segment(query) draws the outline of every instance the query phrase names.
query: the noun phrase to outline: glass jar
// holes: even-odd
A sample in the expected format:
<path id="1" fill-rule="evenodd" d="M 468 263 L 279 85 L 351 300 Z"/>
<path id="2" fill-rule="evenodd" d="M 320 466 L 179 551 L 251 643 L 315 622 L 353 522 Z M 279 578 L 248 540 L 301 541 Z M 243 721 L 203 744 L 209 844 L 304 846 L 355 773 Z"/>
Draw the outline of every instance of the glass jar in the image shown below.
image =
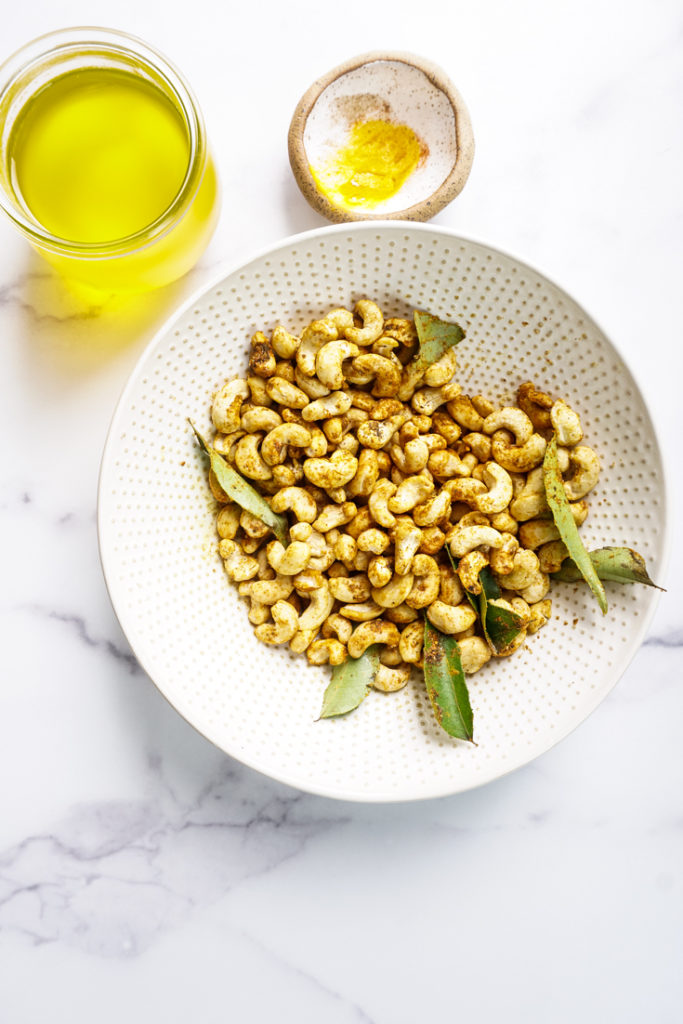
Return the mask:
<path id="1" fill-rule="evenodd" d="M 67 276 L 101 290 L 121 292 L 139 291 L 164 285 L 187 273 L 201 255 L 215 229 L 219 211 L 219 192 L 214 164 L 208 146 L 201 111 L 185 79 L 169 61 L 141 40 L 115 30 L 79 27 L 52 32 L 29 43 L 0 66 L 0 206 L 40 254 Z M 98 77 L 145 91 L 146 102 L 159 102 L 182 127 L 187 148 L 187 162 L 183 172 L 181 162 L 177 192 L 174 186 L 149 223 L 136 224 L 119 237 L 92 238 L 86 229 L 79 238 L 42 223 L 22 191 L 17 140 L 26 135 L 31 146 L 36 135 L 31 126 L 22 132 L 22 124 L 34 125 L 29 119 L 45 97 L 57 96 L 65 81 L 76 97 L 80 81 L 91 87 Z M 51 155 L 68 141 L 45 121 L 44 153 Z M 111 179 L 109 201 L 116 212 L 117 169 L 112 166 L 105 169 Z M 104 134 L 108 121 L 104 113 L 98 124 L 98 136 Z M 78 194 L 71 199 L 78 206 Z"/>

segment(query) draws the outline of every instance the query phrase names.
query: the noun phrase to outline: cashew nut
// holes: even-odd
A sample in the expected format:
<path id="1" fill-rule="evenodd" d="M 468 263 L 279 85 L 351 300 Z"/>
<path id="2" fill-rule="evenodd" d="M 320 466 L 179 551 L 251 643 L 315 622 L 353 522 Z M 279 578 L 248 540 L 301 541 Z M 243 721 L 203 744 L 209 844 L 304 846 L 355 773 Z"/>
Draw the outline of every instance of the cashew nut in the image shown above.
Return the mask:
<path id="1" fill-rule="evenodd" d="M 302 410 L 302 416 L 307 422 L 315 420 L 322 420 L 338 416 L 348 411 L 351 407 L 351 397 L 346 391 L 338 390 L 307 404 Z"/>
<path id="2" fill-rule="evenodd" d="M 310 429 L 292 422 L 281 424 L 273 428 L 265 437 L 261 445 L 261 455 L 264 461 L 271 467 L 284 461 L 287 454 L 287 447 L 305 448 L 311 444 L 312 439 Z"/>
<path id="3" fill-rule="evenodd" d="M 415 664 L 421 660 L 424 640 L 424 626 L 422 620 L 417 620 L 407 624 L 401 632 L 399 643 L 399 653 L 403 661 L 410 664 Z"/>
<path id="4" fill-rule="evenodd" d="M 318 515 L 317 505 L 311 496 L 304 488 L 289 485 L 276 493 L 271 500 L 271 507 L 274 512 L 280 514 L 288 510 L 293 512 L 299 522 L 313 523 Z"/>
<path id="5" fill-rule="evenodd" d="M 488 493 L 475 496 L 473 503 L 475 509 L 486 514 L 493 514 L 503 511 L 513 498 L 513 487 L 511 479 L 506 470 L 495 462 L 489 462 L 484 466 L 483 475 L 483 482 L 488 486 Z"/>
<path id="6" fill-rule="evenodd" d="M 481 637 L 475 636 L 471 636 L 457 641 L 460 651 L 462 668 L 465 675 L 472 675 L 481 669 L 491 658 L 491 653 L 486 643 Z"/>
<path id="7" fill-rule="evenodd" d="M 296 336 L 290 333 L 281 325 L 277 325 L 273 330 L 271 342 L 273 348 L 276 354 L 282 359 L 291 359 L 294 355 L 300 343 L 300 339 Z"/>
<path id="8" fill-rule="evenodd" d="M 337 450 L 328 458 L 309 458 L 304 461 L 303 467 L 306 477 L 315 485 L 327 490 L 331 488 L 342 487 L 352 479 L 358 469 L 358 460 L 348 452 Z"/>
<path id="9" fill-rule="evenodd" d="M 334 598 L 330 590 L 329 583 L 325 582 L 323 586 L 312 592 L 309 605 L 299 619 L 299 630 L 313 630 L 318 629 L 331 613 L 334 606 Z"/>
<path id="10" fill-rule="evenodd" d="M 514 435 L 516 445 L 521 448 L 533 434 L 533 425 L 528 417 L 521 409 L 513 407 L 505 407 L 488 415 L 483 422 L 483 432 L 490 435 L 501 429 L 506 429 Z"/>
<path id="11" fill-rule="evenodd" d="M 294 576 L 303 571 L 309 564 L 311 557 L 311 551 L 308 543 L 294 540 L 285 548 L 281 542 L 274 540 L 267 545 L 267 555 L 269 563 L 278 574 L 286 576 Z"/>
<path id="12" fill-rule="evenodd" d="M 359 352 L 358 346 L 346 340 L 328 342 L 318 350 L 315 358 L 316 376 L 329 389 L 335 391 L 341 389 L 344 384 L 344 375 L 342 371 L 342 363 L 345 359 L 358 356 Z"/>
<path id="13" fill-rule="evenodd" d="M 565 492 L 570 501 L 576 501 L 584 497 L 597 483 L 600 471 L 600 462 L 595 452 L 587 446 L 578 446 L 569 453 L 569 462 L 572 475 L 564 482 Z"/>
<path id="14" fill-rule="evenodd" d="M 257 331 L 253 336 L 251 340 L 251 348 L 249 362 L 249 369 L 252 373 L 264 378 L 272 377 L 275 372 L 276 362 L 275 355 L 271 347 L 270 341 L 263 332 Z"/>
<path id="15" fill-rule="evenodd" d="M 347 339 L 361 346 L 367 346 L 378 340 L 382 333 L 384 322 L 382 311 L 377 304 L 370 300 L 360 299 L 355 303 L 354 311 L 363 321 L 363 327 L 350 326 L 346 327 L 344 332 Z"/>
<path id="16" fill-rule="evenodd" d="M 351 657 L 358 658 L 373 644 L 384 644 L 391 647 L 397 647 L 401 636 L 395 624 L 383 619 L 373 619 L 362 623 L 355 628 L 348 642 L 348 652 Z"/>
<path id="17" fill-rule="evenodd" d="M 408 606 L 415 609 L 426 608 L 439 598 L 441 583 L 441 578 L 438 564 L 434 558 L 425 554 L 416 554 L 412 560 L 411 573 L 415 578 L 412 588 L 405 600 Z"/>
<path id="18" fill-rule="evenodd" d="M 547 444 L 544 438 L 539 434 L 533 433 L 523 445 L 512 445 L 510 432 L 506 430 L 500 430 L 493 433 L 492 446 L 492 455 L 496 462 L 509 472 L 527 472 L 540 464 L 544 456 Z"/>
<path id="19" fill-rule="evenodd" d="M 326 638 L 313 641 L 307 649 L 306 653 L 308 661 L 312 665 L 320 665 L 329 664 L 333 666 L 342 664 L 347 658 L 347 650 L 343 643 L 337 639 L 331 638 Z"/>
<path id="20" fill-rule="evenodd" d="M 372 394 L 380 399 L 384 397 L 391 398 L 397 394 L 401 381 L 401 365 L 392 358 L 373 353 L 363 353 L 352 360 L 350 367 L 345 373 L 347 380 L 355 384 L 363 385 L 375 381 Z"/>
<path id="21" fill-rule="evenodd" d="M 550 420 L 557 436 L 557 443 L 568 448 L 575 445 L 584 438 L 578 414 L 566 403 L 562 400 L 557 400 L 552 406 L 550 412 Z"/>
<path id="22" fill-rule="evenodd" d="M 400 514 L 411 510 L 417 505 L 421 503 L 434 492 L 434 482 L 427 477 L 422 475 L 407 476 L 399 485 L 395 494 L 389 498 L 387 504 L 389 511 L 395 514 Z"/>
<path id="23" fill-rule="evenodd" d="M 451 635 L 460 633 L 469 628 L 476 620 L 477 616 L 470 604 L 465 603 L 455 606 L 436 600 L 427 610 L 427 616 L 430 622 L 441 632 Z"/>
<path id="24" fill-rule="evenodd" d="M 287 600 L 278 600 L 271 608 L 272 623 L 266 623 L 256 627 L 255 634 L 258 639 L 267 644 L 275 645 L 289 642 L 297 630 L 299 620 L 296 610 Z"/>
<path id="25" fill-rule="evenodd" d="M 403 688 L 407 683 L 410 677 L 411 669 L 410 665 L 406 664 L 401 664 L 394 667 L 390 667 L 381 663 L 372 681 L 373 688 L 386 693 L 395 692 Z"/>
<path id="26" fill-rule="evenodd" d="M 458 524 L 447 538 L 447 542 L 454 557 L 462 557 L 476 548 L 484 547 L 499 548 L 503 543 L 503 538 L 501 534 L 489 526 L 468 526 L 462 527 Z"/>
<path id="27" fill-rule="evenodd" d="M 238 582 L 249 580 L 256 576 L 259 570 L 259 564 L 257 560 L 246 555 L 238 544 L 230 539 L 221 539 L 218 547 L 226 572 L 231 580 Z"/>
<path id="28" fill-rule="evenodd" d="M 359 574 L 352 577 L 340 577 L 329 579 L 329 585 L 330 591 L 335 599 L 345 603 L 362 603 L 369 599 L 371 595 L 371 586 L 368 577 L 364 574 Z"/>
<path id="29" fill-rule="evenodd" d="M 240 412 L 243 402 L 249 398 L 250 392 L 246 380 L 239 378 L 225 383 L 215 396 L 212 404 L 211 415 L 215 429 L 221 433 L 229 434 L 238 430 L 240 426 Z"/>
<path id="30" fill-rule="evenodd" d="M 251 479 L 265 481 L 272 479 L 272 471 L 260 455 L 259 447 L 263 434 L 248 434 L 241 438 L 235 449 L 235 463 L 240 472 Z"/>
<path id="31" fill-rule="evenodd" d="M 283 378 L 278 376 L 273 376 L 268 379 L 266 383 L 266 390 L 268 397 L 282 406 L 295 409 L 302 409 L 308 405 L 310 400 L 308 395 L 295 385 Z"/>

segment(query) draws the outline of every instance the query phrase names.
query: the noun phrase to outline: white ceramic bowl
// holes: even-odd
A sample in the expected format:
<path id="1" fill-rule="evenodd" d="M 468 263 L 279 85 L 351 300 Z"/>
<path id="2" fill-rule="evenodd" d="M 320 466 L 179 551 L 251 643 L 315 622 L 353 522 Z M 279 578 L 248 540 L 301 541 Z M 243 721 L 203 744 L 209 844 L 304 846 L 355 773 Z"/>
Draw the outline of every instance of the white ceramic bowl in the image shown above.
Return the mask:
<path id="1" fill-rule="evenodd" d="M 259 644 L 217 554 L 213 502 L 206 483 L 206 469 L 187 424 L 187 416 L 208 431 L 211 393 L 230 375 L 244 372 L 251 333 L 282 323 L 295 330 L 334 305 L 350 305 L 362 295 L 377 300 L 387 314 L 408 315 L 417 307 L 462 324 L 468 334 L 458 351 L 463 390 L 485 393 L 500 404 L 513 399 L 517 385 L 526 378 L 566 399 L 580 412 L 587 442 L 598 450 L 604 467 L 582 534 L 589 547 L 625 543 L 643 553 L 655 578 L 662 573 L 667 543 L 666 483 L 655 432 L 639 387 L 620 355 L 588 314 L 568 295 L 536 271 L 504 253 L 431 226 L 365 223 L 324 228 L 285 240 L 217 280 L 184 306 L 151 342 L 127 384 L 112 423 L 102 463 L 99 499 L 99 531 L 102 562 L 113 605 L 136 656 L 163 694 L 192 725 L 230 755 L 268 775 L 308 791 L 352 800 L 387 801 L 449 795 L 494 779 L 543 753 L 587 717 L 609 692 L 641 643 L 658 595 L 642 587 L 607 585 L 610 610 L 605 618 L 583 585 L 554 585 L 552 621 L 512 657 L 492 662 L 470 680 L 477 746 L 452 740 L 436 726 L 419 678 L 394 696 L 372 692 L 357 711 L 341 719 L 316 721 L 330 669 L 309 667 L 304 657 Z"/>

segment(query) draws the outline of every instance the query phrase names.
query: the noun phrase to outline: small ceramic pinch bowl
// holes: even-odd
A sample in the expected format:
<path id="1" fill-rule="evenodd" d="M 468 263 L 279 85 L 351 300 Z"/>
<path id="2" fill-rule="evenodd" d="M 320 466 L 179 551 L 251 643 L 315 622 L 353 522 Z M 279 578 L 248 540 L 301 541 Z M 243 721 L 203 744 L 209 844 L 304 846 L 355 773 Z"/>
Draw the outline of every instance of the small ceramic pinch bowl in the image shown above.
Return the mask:
<path id="1" fill-rule="evenodd" d="M 474 142 L 469 114 L 459 93 L 441 69 L 420 57 L 400 52 L 372 52 L 351 59 L 317 80 L 301 98 L 291 121 L 288 140 L 290 162 L 298 185 L 309 204 L 326 218 L 334 222 L 387 219 L 427 221 L 455 198 L 464 187 L 473 162 Z M 381 120 L 397 125 L 407 125 L 419 139 L 421 154 L 418 165 L 394 194 L 370 206 L 340 204 L 318 185 L 314 171 L 326 165 L 344 146 L 354 125 L 370 120 Z"/>

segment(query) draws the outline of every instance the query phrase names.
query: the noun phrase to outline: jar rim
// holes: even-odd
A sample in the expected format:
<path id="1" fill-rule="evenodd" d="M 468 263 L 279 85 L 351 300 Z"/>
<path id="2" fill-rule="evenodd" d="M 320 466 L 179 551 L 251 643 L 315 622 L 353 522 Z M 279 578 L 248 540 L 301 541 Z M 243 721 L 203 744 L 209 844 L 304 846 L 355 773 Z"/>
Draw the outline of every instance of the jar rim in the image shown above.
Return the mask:
<path id="1" fill-rule="evenodd" d="M 0 186 L 0 207 L 20 230 L 37 245 L 68 256 L 101 258 L 127 254 L 142 249 L 163 237 L 185 214 L 198 190 L 207 160 L 207 147 L 203 117 L 196 99 L 187 81 L 177 67 L 160 52 L 138 37 L 118 30 L 95 26 L 78 26 L 56 30 L 35 38 L 17 50 L 0 65 L 0 103 L 10 89 L 24 75 L 37 70 L 57 54 L 102 53 L 111 53 L 134 59 L 154 72 L 170 91 L 187 130 L 189 145 L 188 162 L 184 177 L 172 201 L 155 220 L 127 236 L 98 242 L 78 242 L 53 233 L 23 212 L 6 193 L 4 186 Z"/>

